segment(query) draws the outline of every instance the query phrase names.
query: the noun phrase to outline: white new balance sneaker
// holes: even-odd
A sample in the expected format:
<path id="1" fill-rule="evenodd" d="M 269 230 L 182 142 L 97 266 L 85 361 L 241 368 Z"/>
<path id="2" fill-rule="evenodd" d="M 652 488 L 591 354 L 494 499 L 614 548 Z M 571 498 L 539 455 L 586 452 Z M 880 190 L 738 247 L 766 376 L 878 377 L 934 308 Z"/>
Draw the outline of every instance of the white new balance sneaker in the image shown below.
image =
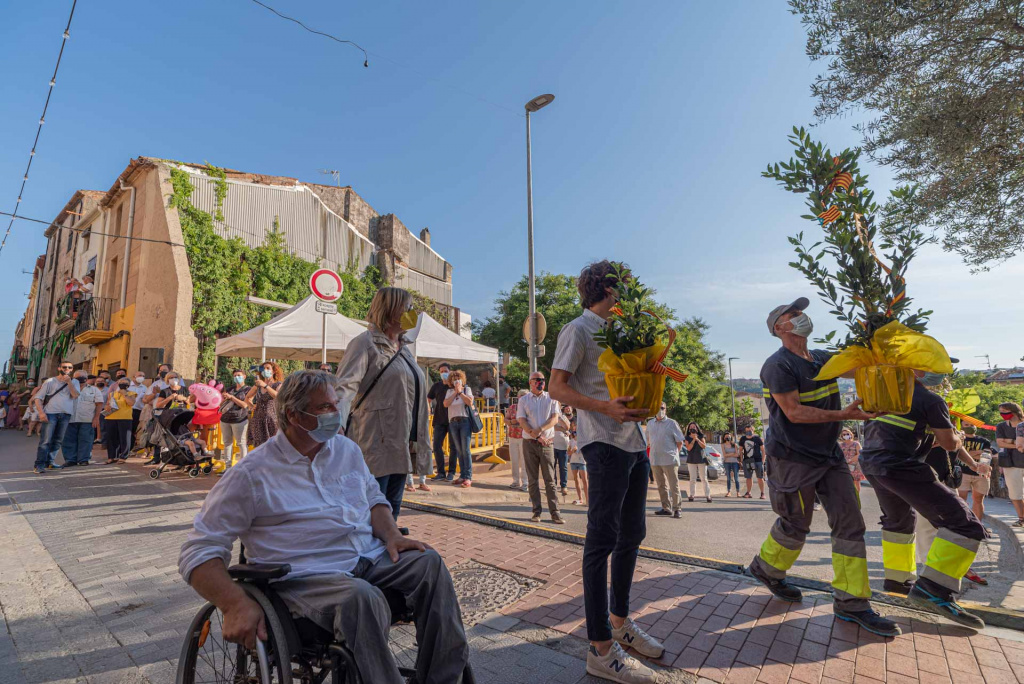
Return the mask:
<path id="1" fill-rule="evenodd" d="M 657 684 L 657 677 L 654 671 L 636 659 L 626 654 L 618 643 L 613 643 L 607 654 L 603 656 L 599 655 L 595 647 L 591 645 L 588 651 L 586 669 L 587 673 L 596 677 L 622 684 Z"/>
<path id="2" fill-rule="evenodd" d="M 646 633 L 629 618 L 626 618 L 621 628 L 612 628 L 613 639 L 624 647 L 629 647 L 647 658 L 658 659 L 664 654 L 664 646 L 658 641 Z"/>

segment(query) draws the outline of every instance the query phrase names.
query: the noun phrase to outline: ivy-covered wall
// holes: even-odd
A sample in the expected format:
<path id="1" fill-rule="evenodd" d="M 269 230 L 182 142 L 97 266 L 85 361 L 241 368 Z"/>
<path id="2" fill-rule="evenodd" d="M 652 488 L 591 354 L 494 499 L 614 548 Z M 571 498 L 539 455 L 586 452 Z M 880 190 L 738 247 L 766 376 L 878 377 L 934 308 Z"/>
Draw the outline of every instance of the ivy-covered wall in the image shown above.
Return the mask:
<path id="1" fill-rule="evenodd" d="M 307 281 L 318 265 L 299 258 L 288 251 L 285 239 L 276 222 L 264 245 L 250 250 L 240 238 L 227 239 L 215 233 L 213 215 L 195 207 L 191 200 L 194 187 L 186 171 L 171 168 L 172 194 L 168 204 L 178 210 L 193 285 L 192 326 L 200 342 L 196 377 L 204 379 L 213 375 L 216 339 L 245 331 L 270 319 L 274 311 L 246 302 L 248 295 L 290 303 L 298 302 L 309 294 Z M 368 267 L 361 275 L 353 265 L 340 273 L 345 286 L 338 312 L 353 318 L 365 318 L 374 293 L 383 284 L 376 267 Z M 209 165 L 206 173 L 215 180 L 217 201 L 216 216 L 221 221 L 221 207 L 228 188 L 223 170 Z M 246 368 L 253 363 L 251 359 L 224 358 L 220 366 L 220 379 L 230 380 L 230 368 L 239 366 Z M 302 367 L 301 361 L 281 364 L 286 372 Z"/>

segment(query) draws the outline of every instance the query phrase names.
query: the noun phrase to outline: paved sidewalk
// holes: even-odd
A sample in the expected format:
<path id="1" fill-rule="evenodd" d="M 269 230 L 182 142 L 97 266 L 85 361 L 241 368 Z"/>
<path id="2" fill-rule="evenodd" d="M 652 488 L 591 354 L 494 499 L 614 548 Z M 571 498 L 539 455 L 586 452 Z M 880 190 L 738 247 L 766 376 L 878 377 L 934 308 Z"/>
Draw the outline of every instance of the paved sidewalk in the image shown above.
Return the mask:
<path id="1" fill-rule="evenodd" d="M 42 476 L 9 471 L 20 443 L 0 434 L 0 476 L 0 544 L 6 561 L 0 564 L 0 603 L 7 628 L 0 633 L 0 682 L 171 682 L 184 630 L 201 601 L 176 575 L 177 551 L 205 490 L 216 478 L 189 479 L 178 476 L 152 481 L 138 465 L 87 468 Z M 692 567 L 640 560 L 632 600 L 639 622 L 665 641 L 663 681 L 776 682 L 975 682 L 1024 684 L 1024 635 L 993 630 L 977 635 L 921 614 L 883 607 L 883 611 L 903 623 L 905 635 L 887 642 L 832 618 L 830 597 L 809 591 L 801 604 L 784 604 L 770 599 L 765 590 L 742 577 Z M 582 661 L 585 652 L 579 546 L 419 512 L 408 512 L 402 518 L 416 536 L 436 546 L 450 567 L 505 573 L 501 584 L 459 594 L 467 613 L 481 619 L 470 631 L 473 661 L 480 682 L 587 682 Z M 524 589 L 494 612 L 486 612 L 513 584 Z M 2 509 L 8 494 L 14 502 Z"/>

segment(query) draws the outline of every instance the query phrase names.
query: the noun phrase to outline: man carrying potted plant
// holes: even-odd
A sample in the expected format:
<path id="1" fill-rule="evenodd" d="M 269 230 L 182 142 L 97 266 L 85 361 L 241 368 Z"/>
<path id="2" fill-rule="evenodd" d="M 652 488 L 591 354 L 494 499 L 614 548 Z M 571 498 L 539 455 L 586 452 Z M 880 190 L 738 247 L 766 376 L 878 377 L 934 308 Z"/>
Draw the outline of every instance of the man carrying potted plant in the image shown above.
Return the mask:
<path id="1" fill-rule="evenodd" d="M 649 410 L 626 407 L 632 396 L 621 396 L 611 400 L 604 374 L 598 369 L 598 358 L 604 353 L 594 336 L 606 330 L 626 267 L 604 260 L 585 267 L 576 281 L 584 313 L 564 326 L 559 334 L 552 368 L 550 393 L 553 399 L 577 409 L 577 443 L 585 459 L 590 481 L 590 503 L 582 569 L 587 632 L 591 644 L 586 661 L 588 674 L 624 684 L 643 684 L 655 682 L 655 672 L 624 652 L 624 645 L 649 658 L 658 658 L 665 652 L 662 644 L 642 631 L 629 617 L 629 594 L 639 546 L 646 535 L 646 497 L 650 468 L 646 447 L 638 422 L 649 415 Z M 611 557 L 611 582 L 610 593 L 607 579 L 609 557 Z"/>
<path id="2" fill-rule="evenodd" d="M 916 381 L 911 410 L 905 414 L 880 416 L 866 424 L 864 446 L 860 458 L 862 470 L 874 489 L 882 512 L 883 556 L 886 590 L 907 595 L 911 601 L 961 624 L 977 629 L 984 627 L 984 622 L 958 605 L 954 598 L 960 591 L 961 579 L 969 570 L 985 533 L 984 527 L 954 490 L 938 481 L 935 470 L 924 461 L 933 444 L 945 451 L 947 465 L 950 452 L 984 475 L 990 473 L 990 466 L 976 462 L 962 447 L 962 439 L 953 427 L 945 400 Z M 922 515 L 937 531 L 928 552 L 920 577 L 915 574 L 915 523 L 917 515 Z M 924 376 L 924 371 L 916 371 L 917 379 Z"/>
<path id="3" fill-rule="evenodd" d="M 768 393 L 766 403 L 771 421 L 766 444 L 770 501 L 778 517 L 762 547 L 749 566 L 749 573 L 761 582 L 779 599 L 795 602 L 803 599 L 800 590 L 786 583 L 786 573 L 799 556 L 810 528 L 816 493 L 824 505 L 831 528 L 835 616 L 881 636 L 895 636 L 901 633 L 898 625 L 871 610 L 864 535 L 866 530 L 850 472 L 837 442 L 844 420 L 870 420 L 878 415 L 860 410 L 860 400 L 842 408 L 837 380 L 814 380 L 831 353 L 808 349 L 807 338 L 814 327 L 805 312 L 810 300 L 802 297 L 787 305 L 776 306 L 767 317 L 768 332 L 782 341 L 782 347 L 765 362 L 759 376 Z"/>

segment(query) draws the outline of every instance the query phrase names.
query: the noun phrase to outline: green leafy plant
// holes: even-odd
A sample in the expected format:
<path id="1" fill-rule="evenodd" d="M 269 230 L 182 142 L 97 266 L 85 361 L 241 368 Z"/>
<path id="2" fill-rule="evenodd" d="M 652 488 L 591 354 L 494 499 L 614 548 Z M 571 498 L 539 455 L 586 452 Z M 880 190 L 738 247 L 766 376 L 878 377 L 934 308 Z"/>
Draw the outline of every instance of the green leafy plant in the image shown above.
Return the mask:
<path id="1" fill-rule="evenodd" d="M 803 231 L 788 239 L 797 253 L 797 261 L 789 263 L 816 286 L 818 296 L 833 308 L 829 311 L 847 325 L 848 331 L 845 341 L 837 345 L 834 330 L 818 341 L 833 348 L 854 345 L 866 346 L 877 329 L 896 319 L 917 332 L 924 332 L 930 311 L 910 311 L 911 298 L 907 296 L 905 276 L 908 267 L 920 247 L 932 240 L 915 228 L 887 233 L 875 247 L 879 209 L 867 184 L 868 177 L 859 170 L 860 149 L 847 149 L 835 155 L 821 143 L 813 141 L 804 129 L 795 127 L 789 139 L 795 150 L 795 158 L 769 166 L 762 176 L 778 181 L 787 191 L 806 195 L 806 203 L 811 213 L 801 217 L 819 224 L 825 236 L 821 240 L 805 246 Z M 903 206 L 909 212 L 914 200 L 914 188 L 902 187 L 891 192 L 889 221 L 898 216 Z M 836 183 L 839 173 L 849 174 L 849 188 Z M 827 255 L 835 265 L 823 260 Z"/>
<path id="2" fill-rule="evenodd" d="M 600 346 L 611 350 L 618 356 L 647 347 L 652 346 L 662 340 L 667 341 L 668 328 L 663 322 L 648 311 L 652 291 L 637 280 L 620 264 L 616 264 L 613 273 L 608 275 L 609 280 L 615 283 L 613 287 L 618 302 L 609 319 L 609 324 L 593 336 Z"/>

